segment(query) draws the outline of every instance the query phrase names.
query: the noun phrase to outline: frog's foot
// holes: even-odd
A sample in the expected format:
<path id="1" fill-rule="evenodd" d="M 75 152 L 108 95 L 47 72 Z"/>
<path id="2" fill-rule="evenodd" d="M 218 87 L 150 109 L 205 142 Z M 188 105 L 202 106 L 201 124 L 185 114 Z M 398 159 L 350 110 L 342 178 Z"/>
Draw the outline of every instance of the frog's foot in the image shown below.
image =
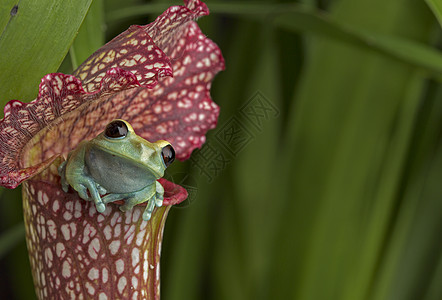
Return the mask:
<path id="1" fill-rule="evenodd" d="M 101 200 L 101 198 L 99 198 L 99 201 L 96 201 L 94 198 L 95 205 L 98 212 L 103 213 L 105 211 L 106 207 L 106 206 Z"/>
<path id="2" fill-rule="evenodd" d="M 148 201 L 148 203 L 144 211 L 142 216 L 143 220 L 148 221 L 151 219 L 152 214 L 155 207 L 156 201 L 156 197 L 154 194 Z M 161 203 L 162 205 L 162 201 L 161 199 Z"/>
<path id="3" fill-rule="evenodd" d="M 87 177 L 83 177 L 82 180 L 78 181 L 71 186 L 78 192 L 78 193 L 80 197 L 81 198 L 87 201 L 89 201 L 93 200 L 95 204 L 97 211 L 101 213 L 104 212 L 106 207 L 102 200 L 98 190 L 95 183 L 92 179 Z M 90 198 L 87 192 L 88 190 L 90 194 Z"/>
<path id="4" fill-rule="evenodd" d="M 148 221 L 150 220 L 153 211 L 155 207 L 156 200 L 156 196 L 152 196 L 148 201 L 145 209 L 142 216 L 143 220 Z M 131 199 L 127 199 L 124 205 L 120 206 L 120 210 L 124 212 L 131 210 L 137 204 L 145 202 L 145 201 L 140 202 L 135 198 L 129 198 Z"/>
<path id="5" fill-rule="evenodd" d="M 86 186 L 82 184 L 74 184 L 76 185 L 72 186 L 75 191 L 77 191 L 78 194 L 80 198 L 87 201 L 91 201 L 91 200 L 88 194 Z M 66 191 L 67 193 L 67 190 Z"/>
<path id="6" fill-rule="evenodd" d="M 98 184 L 96 184 L 96 187 L 98 191 L 101 196 L 106 194 L 107 192 L 107 190 L 103 187 Z M 104 199 L 103 202 L 105 203 L 107 202 L 104 202 Z"/>
<path id="7" fill-rule="evenodd" d="M 155 205 L 158 207 L 161 207 L 163 205 L 163 201 L 164 199 L 163 195 L 159 195 L 157 192 L 155 199 L 156 197 L 155 201 Z"/>
<path id="8" fill-rule="evenodd" d="M 131 210 L 137 204 L 145 202 L 143 198 L 136 194 L 126 194 L 122 199 L 126 198 L 124 205 L 122 205 L 120 206 L 120 210 L 124 212 Z"/>
<path id="9" fill-rule="evenodd" d="M 155 207 L 156 201 L 156 194 L 157 194 L 155 185 L 151 185 L 141 190 L 130 194 L 126 194 L 125 197 L 126 199 L 124 205 L 120 206 L 120 210 L 124 212 L 132 209 L 135 205 L 147 202 L 147 206 L 143 214 L 143 220 L 148 221 L 151 217 L 151 215 Z M 162 199 L 161 202 L 162 204 Z"/>
<path id="10" fill-rule="evenodd" d="M 163 203 L 164 195 L 164 189 L 162 185 L 157 181 L 156 182 L 156 195 L 155 204 L 157 207 L 161 207 Z"/>
<path id="11" fill-rule="evenodd" d="M 122 200 L 128 197 L 128 194 L 108 194 L 102 198 L 103 203 L 105 203 L 105 204 L 120 200 Z"/>

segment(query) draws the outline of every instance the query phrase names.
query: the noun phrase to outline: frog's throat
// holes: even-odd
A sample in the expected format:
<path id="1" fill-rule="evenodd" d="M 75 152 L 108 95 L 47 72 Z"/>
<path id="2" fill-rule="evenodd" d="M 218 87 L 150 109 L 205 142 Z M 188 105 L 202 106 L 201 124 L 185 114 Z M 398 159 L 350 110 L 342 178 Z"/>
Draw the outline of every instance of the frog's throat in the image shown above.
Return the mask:
<path id="1" fill-rule="evenodd" d="M 100 150 L 120 158 L 125 159 L 129 161 L 134 161 L 134 158 L 130 156 L 123 154 L 123 152 L 115 151 L 109 148 L 98 145 Z M 152 159 L 148 159 L 146 158 L 143 160 L 138 160 L 138 163 L 154 174 L 156 178 L 160 178 L 164 176 L 164 167 L 163 172 L 159 172 L 155 170 L 155 169 L 150 166 L 152 165 L 144 162 L 147 161 L 152 161 Z M 90 151 L 90 149 L 87 149 L 86 152 Z M 157 152 L 153 152 L 154 156 Z M 164 162 L 161 162 L 163 166 L 164 166 Z"/>

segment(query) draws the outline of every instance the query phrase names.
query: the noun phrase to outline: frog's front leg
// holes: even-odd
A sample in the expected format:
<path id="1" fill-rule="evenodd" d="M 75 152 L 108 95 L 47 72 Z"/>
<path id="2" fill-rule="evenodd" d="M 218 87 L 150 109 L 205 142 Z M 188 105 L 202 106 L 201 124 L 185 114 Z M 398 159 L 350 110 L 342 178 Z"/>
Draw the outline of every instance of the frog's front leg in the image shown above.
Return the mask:
<path id="1" fill-rule="evenodd" d="M 94 179 L 90 176 L 84 163 L 84 158 L 86 142 L 81 142 L 76 149 L 71 152 L 66 161 L 61 164 L 58 170 L 62 180 L 62 187 L 66 192 L 69 184 L 75 190 L 76 190 L 81 198 L 88 201 L 93 200 L 98 212 L 104 212 L 105 206 L 101 199 L 100 192 L 105 192 L 101 188 L 97 188 L 97 185 Z M 90 197 L 87 192 L 89 191 Z"/>
<path id="2" fill-rule="evenodd" d="M 61 163 L 59 167 L 58 168 L 58 172 L 61 178 L 61 180 L 62 190 L 67 193 L 70 185 L 79 194 L 80 198 L 84 199 L 85 200 L 90 201 L 89 195 L 88 195 L 86 186 L 82 184 L 77 182 L 76 177 L 77 179 L 79 175 L 80 176 L 76 166 L 69 165 L 69 169 L 68 167 L 68 163 L 70 159 L 71 155 L 72 154 L 69 154 L 67 159 Z M 67 173 L 68 171 L 71 175 L 68 180 L 66 172 Z M 73 177 L 72 174 L 76 174 Z"/>
<path id="3" fill-rule="evenodd" d="M 87 176 L 81 176 L 69 182 L 73 189 L 78 192 L 79 197 L 87 201 L 93 200 L 95 204 L 97 211 L 101 213 L 105 211 L 105 205 L 101 199 L 99 191 L 96 186 L 95 181 L 91 178 Z M 88 190 L 91 196 L 90 198 L 88 194 Z"/>
<path id="4" fill-rule="evenodd" d="M 103 187 L 96 183 L 94 179 L 88 176 L 84 176 L 82 184 L 85 188 L 83 192 L 84 193 L 86 197 L 88 197 L 86 190 L 87 191 L 88 190 L 91 196 L 91 197 L 95 204 L 97 211 L 101 213 L 105 211 L 106 207 L 105 203 L 101 197 L 101 195 L 103 195 L 107 193 L 106 189 L 103 188 Z M 81 193 L 77 190 L 79 193 L 80 197 L 86 200 L 90 201 L 90 198 L 87 198 L 81 197 Z"/>
<path id="5" fill-rule="evenodd" d="M 68 192 L 69 184 L 66 179 L 66 168 L 67 160 L 66 160 L 62 162 L 58 168 L 58 172 L 61 178 L 61 182 L 62 188 L 64 192 Z"/>
<path id="6" fill-rule="evenodd" d="M 91 178 L 87 176 L 83 176 L 78 179 L 78 180 L 71 184 L 74 190 L 78 192 L 80 197 L 85 200 L 90 201 L 90 199 L 87 193 L 88 190 L 91 196 L 91 197 L 95 204 L 97 211 L 101 213 L 104 212 L 106 207 L 102 200 L 98 189 L 97 189 L 95 181 Z"/>

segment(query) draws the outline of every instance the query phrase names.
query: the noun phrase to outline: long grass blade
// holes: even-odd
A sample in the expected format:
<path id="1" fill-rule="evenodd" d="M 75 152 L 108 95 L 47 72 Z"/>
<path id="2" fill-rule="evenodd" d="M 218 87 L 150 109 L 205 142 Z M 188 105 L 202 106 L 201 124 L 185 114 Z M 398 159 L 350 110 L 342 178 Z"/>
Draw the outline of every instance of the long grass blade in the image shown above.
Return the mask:
<path id="1" fill-rule="evenodd" d="M 69 1 L 67 0 L 61 1 L 44 0 L 40 1 L 24 0 L 18 2 L 17 7 L 7 18 L 8 22 L 1 33 L 0 38 L 0 84 L 1 106 L 11 99 L 17 99 L 25 101 L 29 101 L 36 97 L 40 80 L 45 74 L 56 71 L 67 52 L 88 10 L 92 0 Z M 6 11 L 11 11 L 12 7 Z"/>
<path id="2" fill-rule="evenodd" d="M 442 1 L 438 0 L 425 0 L 425 1 L 429 6 L 433 12 L 440 24 L 442 25 Z"/>

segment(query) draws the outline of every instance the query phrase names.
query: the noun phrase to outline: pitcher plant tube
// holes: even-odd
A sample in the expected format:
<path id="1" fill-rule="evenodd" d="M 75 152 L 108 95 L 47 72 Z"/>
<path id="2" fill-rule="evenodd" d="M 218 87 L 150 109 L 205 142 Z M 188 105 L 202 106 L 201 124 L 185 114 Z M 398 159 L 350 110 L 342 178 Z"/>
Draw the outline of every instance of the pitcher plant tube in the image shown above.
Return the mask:
<path id="1" fill-rule="evenodd" d="M 160 299 L 160 255 L 163 229 L 170 206 L 184 201 L 188 194 L 184 188 L 162 178 L 157 180 L 164 189 L 163 206 L 155 208 L 149 222 L 142 219 L 145 203 L 123 212 L 119 208 L 125 201 L 107 204 L 103 213 L 98 212 L 93 201 L 84 201 L 72 187 L 64 193 L 57 169 L 71 151 L 83 141 L 94 139 L 114 119 L 126 120 L 138 135 L 148 141 L 165 140 L 172 144 L 178 160 L 187 160 L 193 150 L 202 146 L 207 131 L 215 127 L 220 109 L 210 98 L 211 82 L 216 74 L 225 67 L 220 49 L 202 33 L 194 20 L 209 13 L 206 5 L 199 0 L 186 0 L 184 6 L 171 6 L 153 22 L 144 26 L 132 26 L 94 53 L 71 75 L 56 73 L 46 75 L 41 81 L 38 98 L 27 104 L 13 99 L 4 107 L 5 116 L 0 122 L 0 185 L 13 189 L 22 183 L 24 213 L 27 243 L 36 292 L 39 299 Z"/>

